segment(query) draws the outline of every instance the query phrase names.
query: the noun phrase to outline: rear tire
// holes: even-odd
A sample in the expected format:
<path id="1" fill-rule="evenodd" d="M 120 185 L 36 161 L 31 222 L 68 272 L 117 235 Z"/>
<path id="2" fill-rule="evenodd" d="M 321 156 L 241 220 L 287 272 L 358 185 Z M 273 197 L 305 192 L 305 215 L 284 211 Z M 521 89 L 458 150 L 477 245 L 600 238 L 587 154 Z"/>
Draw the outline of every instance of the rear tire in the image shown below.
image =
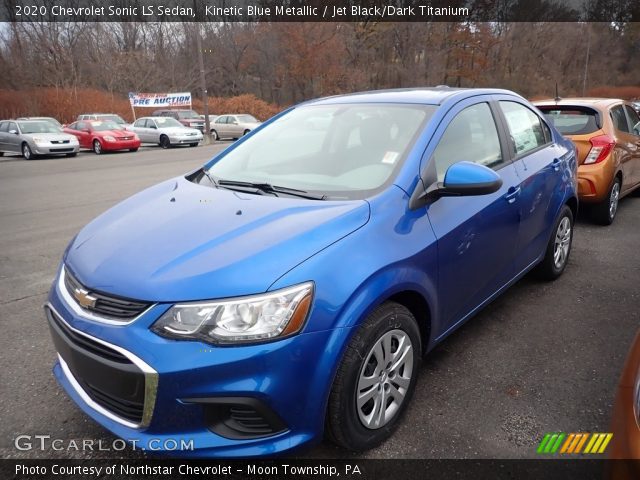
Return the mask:
<path id="1" fill-rule="evenodd" d="M 420 332 L 415 319 L 407 308 L 394 302 L 387 302 L 374 310 L 359 328 L 349 343 L 336 375 L 329 399 L 326 422 L 326 434 L 334 443 L 353 451 L 362 451 L 375 447 L 390 437 L 398 425 L 415 389 L 421 350 Z"/>
<path id="2" fill-rule="evenodd" d="M 613 222 L 617 213 L 621 187 L 621 180 L 619 176 L 617 176 L 608 192 L 606 199 L 599 204 L 595 205 L 592 211 L 593 217 L 596 222 L 602 225 L 611 225 Z"/>
<path id="3" fill-rule="evenodd" d="M 28 144 L 23 142 L 22 147 L 22 154 L 25 160 L 32 160 L 35 156 L 32 152 Z"/>
<path id="4" fill-rule="evenodd" d="M 540 279 L 552 281 L 560 276 L 566 268 L 571 250 L 574 220 L 572 210 L 566 205 L 564 205 L 557 220 L 556 221 L 552 230 L 552 234 L 547 246 L 544 259 L 535 269 L 535 273 Z"/>
<path id="5" fill-rule="evenodd" d="M 167 149 L 170 148 L 171 144 L 170 140 L 166 135 L 162 135 L 160 138 L 160 145 L 163 149 Z"/>
<path id="6" fill-rule="evenodd" d="M 4 156 L 4 152 L 0 151 L 0 157 Z"/>
<path id="7" fill-rule="evenodd" d="M 97 139 L 93 141 L 93 150 L 96 155 L 101 155 L 103 152 L 101 143 Z"/>
<path id="8" fill-rule="evenodd" d="M 212 140 L 215 141 L 219 140 L 219 138 L 218 134 L 216 130 L 211 130 L 211 132 Z"/>

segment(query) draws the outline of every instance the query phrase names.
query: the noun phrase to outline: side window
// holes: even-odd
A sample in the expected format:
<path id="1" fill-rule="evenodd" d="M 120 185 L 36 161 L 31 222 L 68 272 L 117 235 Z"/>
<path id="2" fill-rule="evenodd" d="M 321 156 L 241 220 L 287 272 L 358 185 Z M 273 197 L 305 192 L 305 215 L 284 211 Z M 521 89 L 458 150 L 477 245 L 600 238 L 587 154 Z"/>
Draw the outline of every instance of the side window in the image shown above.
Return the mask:
<path id="1" fill-rule="evenodd" d="M 217 118 L 215 123 L 222 124 L 226 124 L 227 122 L 227 116 L 222 116 L 222 117 Z"/>
<path id="2" fill-rule="evenodd" d="M 433 160 L 436 166 L 438 181 L 443 182 L 446 171 L 452 164 L 462 161 L 471 161 L 495 169 L 501 166 L 503 162 L 498 133 L 492 113 L 487 103 L 481 103 L 468 107 L 459 113 L 448 125 L 433 154 Z"/>
<path id="3" fill-rule="evenodd" d="M 622 132 L 631 133 L 631 130 L 628 125 L 626 116 L 623 109 L 622 105 L 616 105 L 611 110 L 611 117 L 613 121 L 614 127 L 617 130 Z"/>
<path id="4" fill-rule="evenodd" d="M 513 145 L 515 155 L 522 155 L 546 144 L 550 142 L 551 138 L 551 134 L 545 122 L 541 120 L 539 116 L 527 107 L 518 103 L 509 101 L 499 101 L 500 107 L 506 119 Z"/>
<path id="5" fill-rule="evenodd" d="M 83 130 L 84 129 L 88 129 L 88 124 L 84 121 L 79 121 L 81 122 L 77 122 L 76 125 L 75 129 L 79 131 Z"/>
<path id="6" fill-rule="evenodd" d="M 8 132 L 9 131 L 15 131 L 19 132 L 19 130 L 17 124 L 14 122 L 9 122 Z"/>
<path id="7" fill-rule="evenodd" d="M 0 132 L 7 132 L 8 130 L 8 122 L 0 122 Z"/>
<path id="8" fill-rule="evenodd" d="M 134 126 L 135 127 L 144 128 L 146 123 L 146 120 L 144 119 L 139 119 L 135 121 Z"/>
<path id="9" fill-rule="evenodd" d="M 631 133 L 637 136 L 640 136 L 640 117 L 636 111 L 632 108 L 627 105 L 624 107 L 631 124 Z"/>

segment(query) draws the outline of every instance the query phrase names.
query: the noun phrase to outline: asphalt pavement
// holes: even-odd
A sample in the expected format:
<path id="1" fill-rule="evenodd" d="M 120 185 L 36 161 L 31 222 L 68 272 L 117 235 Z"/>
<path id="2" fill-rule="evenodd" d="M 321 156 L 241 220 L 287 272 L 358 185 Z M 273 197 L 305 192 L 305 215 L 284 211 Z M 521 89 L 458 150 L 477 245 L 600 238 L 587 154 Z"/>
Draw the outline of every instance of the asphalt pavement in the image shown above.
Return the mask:
<path id="1" fill-rule="evenodd" d="M 564 275 L 552 284 L 524 278 L 430 353 L 424 360 L 413 401 L 394 437 L 377 449 L 357 455 L 323 443 L 300 454 L 305 457 L 408 458 L 534 458 L 536 446 L 545 432 L 608 432 L 614 392 L 627 350 L 640 324 L 640 195 L 623 199 L 615 223 L 609 227 L 594 226 L 583 214 L 578 217 L 570 261 Z M 141 454 L 129 451 L 118 453 L 15 449 L 14 442 L 17 435 L 46 435 L 66 441 L 87 439 L 113 441 L 111 435 L 82 413 L 55 382 L 51 372 L 55 356 L 42 308 L 62 253 L 69 240 L 91 219 L 134 193 L 163 180 L 195 169 L 227 144 L 165 150 L 147 147 L 137 152 L 96 155 L 84 152 L 75 158 L 51 158 L 26 161 L 16 156 L 0 157 L 0 407 L 0 454 L 2 458 L 93 457 L 134 457 Z"/>

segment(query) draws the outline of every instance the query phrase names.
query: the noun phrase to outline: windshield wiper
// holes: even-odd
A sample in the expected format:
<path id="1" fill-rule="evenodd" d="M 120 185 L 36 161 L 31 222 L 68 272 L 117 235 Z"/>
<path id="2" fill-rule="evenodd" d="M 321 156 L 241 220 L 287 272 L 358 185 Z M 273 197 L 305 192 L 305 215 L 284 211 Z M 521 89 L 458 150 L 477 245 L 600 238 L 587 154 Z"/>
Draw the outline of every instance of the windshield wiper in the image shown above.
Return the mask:
<path id="1" fill-rule="evenodd" d="M 302 190 L 279 186 L 268 184 L 270 183 L 249 182 L 229 180 L 217 180 L 217 186 L 224 187 L 240 187 L 244 189 L 252 189 L 277 196 L 279 193 L 298 197 L 316 200 L 322 200 L 326 199 L 326 195 L 315 194 Z"/>

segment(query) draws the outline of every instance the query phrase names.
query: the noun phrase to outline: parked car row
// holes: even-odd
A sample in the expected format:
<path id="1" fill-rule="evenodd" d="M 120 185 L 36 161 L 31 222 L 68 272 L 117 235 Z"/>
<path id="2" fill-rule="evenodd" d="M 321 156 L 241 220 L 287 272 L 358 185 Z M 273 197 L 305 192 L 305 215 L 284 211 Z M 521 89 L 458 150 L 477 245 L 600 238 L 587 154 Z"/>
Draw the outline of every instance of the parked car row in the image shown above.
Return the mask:
<path id="1" fill-rule="evenodd" d="M 118 115 L 107 113 L 92 113 L 79 115 L 74 123 L 63 125 L 53 117 L 21 117 L 16 120 L 6 120 L 0 123 L 0 157 L 6 153 L 21 153 L 25 159 L 31 159 L 39 155 L 60 155 L 75 156 L 80 149 L 88 149 L 97 154 L 113 151 L 124 150 L 135 152 L 143 143 L 160 145 L 163 149 L 181 145 L 195 147 L 202 141 L 205 127 L 204 117 L 199 115 L 193 110 L 155 110 L 151 116 L 138 118 L 133 124 L 129 124 Z M 227 139 L 236 139 L 247 134 L 262 123 L 250 115 L 244 114 L 210 116 L 212 140 Z"/>

